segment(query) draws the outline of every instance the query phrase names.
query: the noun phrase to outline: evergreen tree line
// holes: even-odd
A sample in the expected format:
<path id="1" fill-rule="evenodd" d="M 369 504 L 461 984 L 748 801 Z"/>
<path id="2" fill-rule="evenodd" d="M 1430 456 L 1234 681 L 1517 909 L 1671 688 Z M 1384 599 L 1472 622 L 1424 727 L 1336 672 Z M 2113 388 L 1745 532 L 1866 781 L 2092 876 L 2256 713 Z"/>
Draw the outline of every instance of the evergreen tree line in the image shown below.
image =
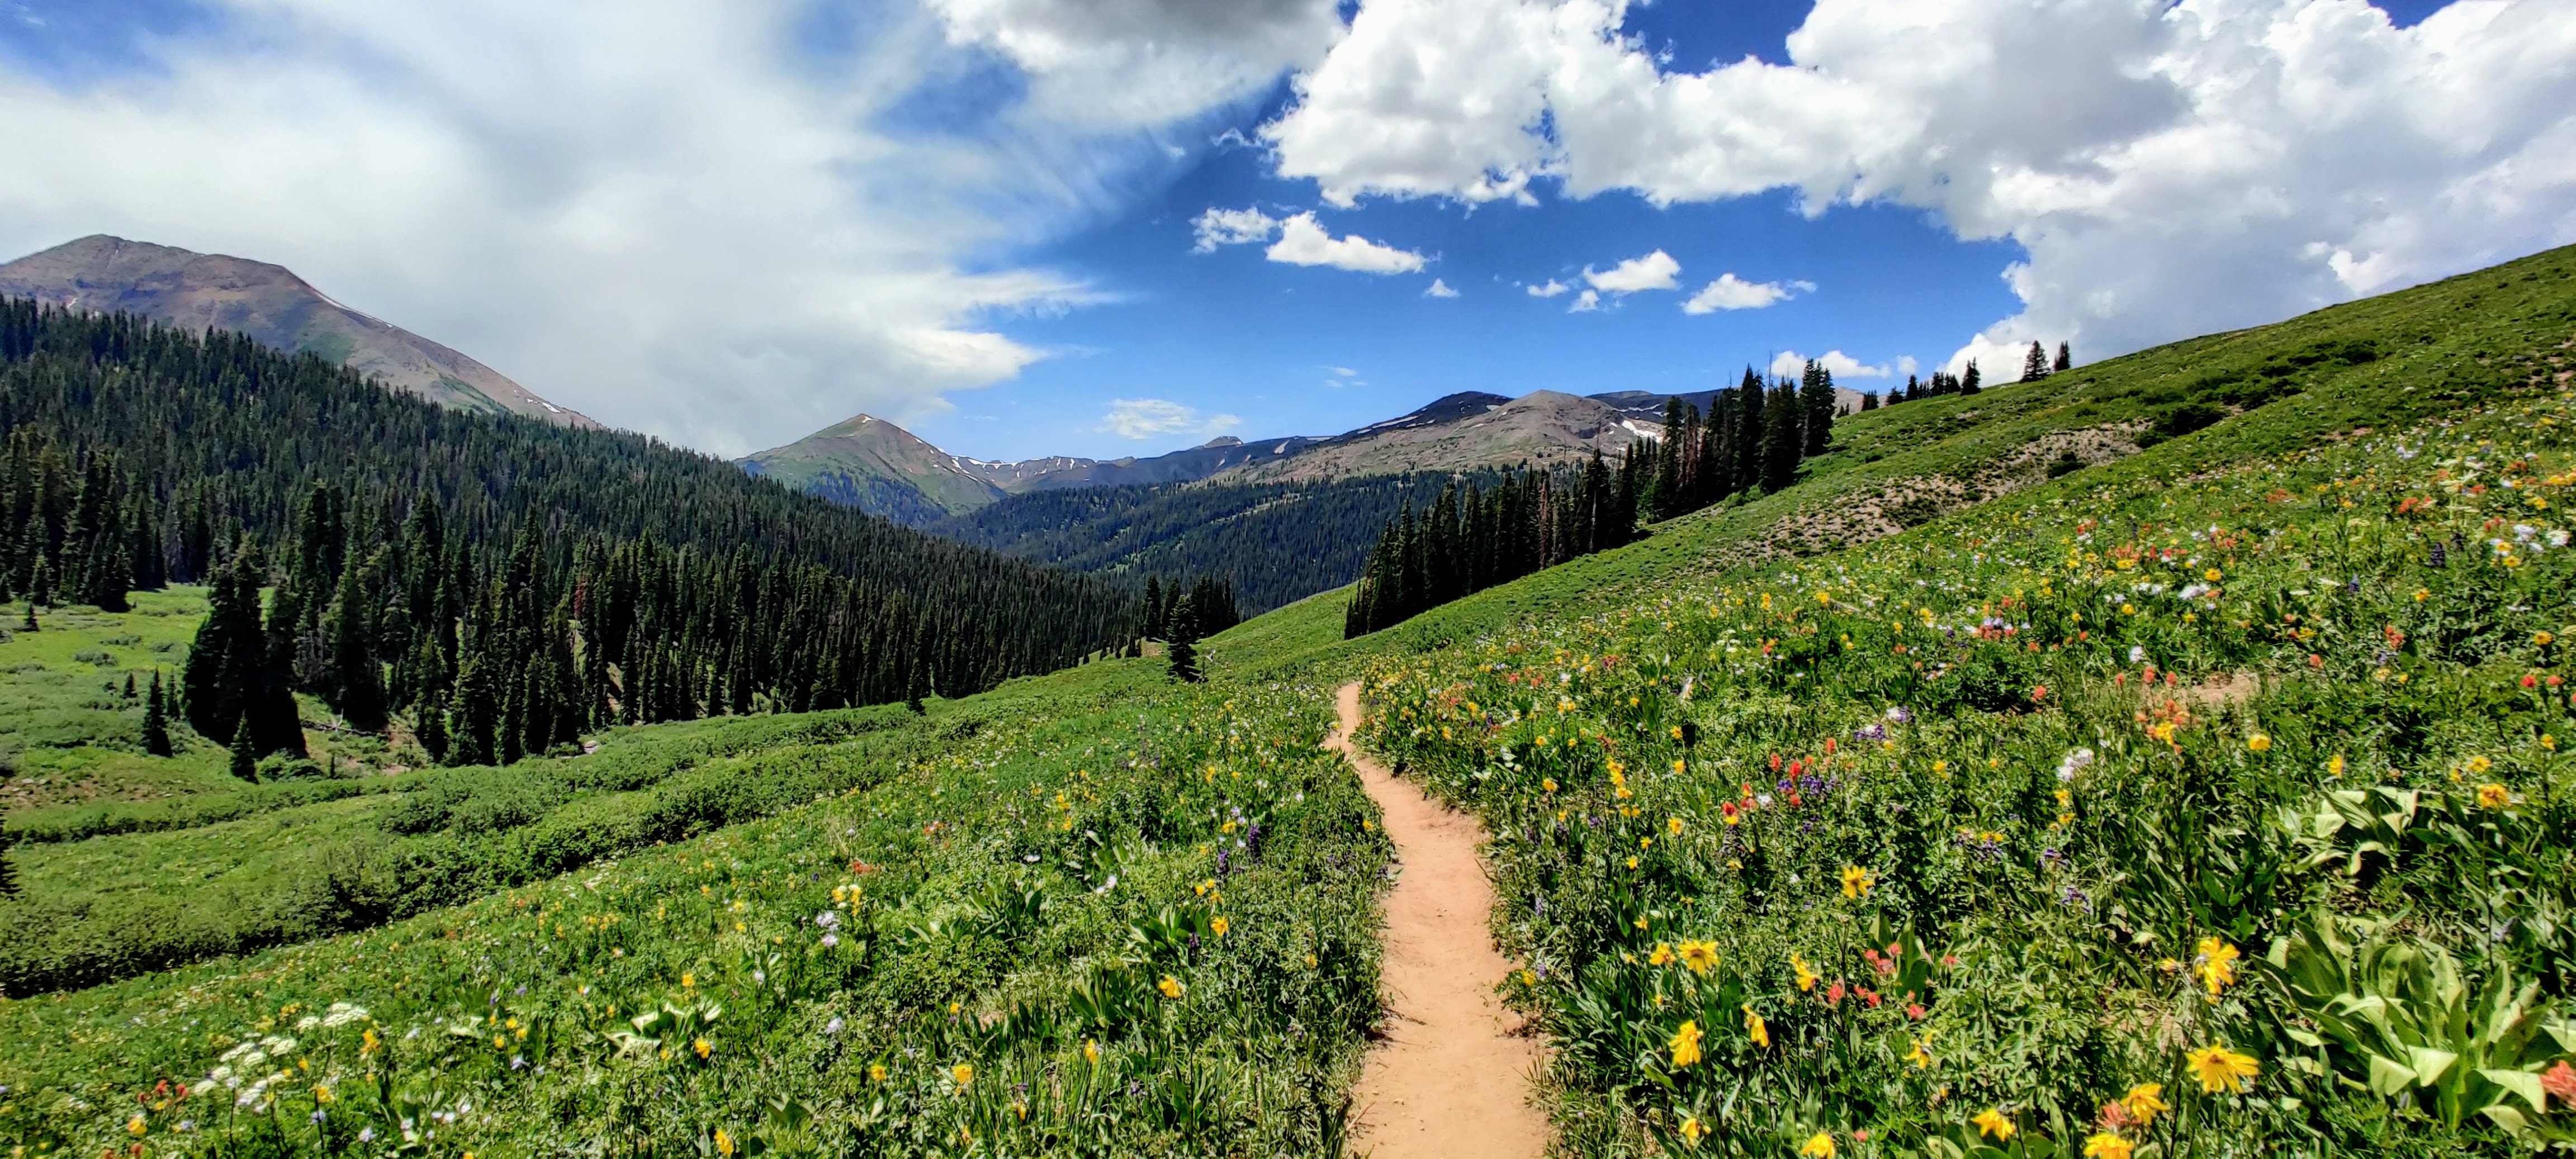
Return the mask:
<path id="1" fill-rule="evenodd" d="M 1431 607 L 1581 555 L 1622 545 L 1636 538 L 1638 520 L 1657 521 L 1685 515 L 1742 492 L 1779 490 L 1792 484 L 1803 459 L 1827 452 L 1839 404 L 1830 371 L 1810 359 L 1798 380 L 1768 380 L 1748 366 L 1737 388 L 1717 391 L 1707 413 L 1679 398 L 1668 399 L 1661 437 L 1633 443 L 1615 470 L 1597 453 L 1581 471 L 1562 478 L 1545 471 L 1525 470 L 1486 493 L 1471 485 L 1462 495 L 1448 489 L 1418 519 L 1409 506 L 1383 530 L 1346 614 L 1346 639 L 1393 625 Z"/>
<path id="2" fill-rule="evenodd" d="M 1641 483 L 1651 461 L 1638 444 L 1614 470 L 1597 451 L 1577 469 L 1555 471 L 1529 466 L 1505 472 L 1490 490 L 1470 481 L 1464 489 L 1447 485 L 1419 517 L 1409 503 L 1381 532 L 1346 614 L 1346 639 L 1389 626 L 1437 605 L 1575 557 L 1622 545 L 1635 537 Z"/>
<path id="3" fill-rule="evenodd" d="M 1213 575 L 1228 583 L 1244 615 L 1254 615 L 1355 580 L 1366 564 L 1371 542 L 1350 529 L 1383 525 L 1407 503 L 1426 510 L 1447 480 L 1438 475 L 1386 476 L 1289 482 L 1124 484 L 1055 489 L 1016 495 L 923 528 L 934 534 L 1038 563 L 1081 571 L 1155 575 Z M 1500 478 L 1496 471 L 1478 471 L 1468 476 L 1489 487 Z"/>
<path id="4" fill-rule="evenodd" d="M 1185 590 L 1176 583 L 1167 591 L 1156 577 L 1148 577 L 1143 604 L 1142 638 L 1166 640 L 1172 679 L 1194 683 L 1202 678 L 1196 659 L 1196 641 L 1235 626 L 1241 619 L 1230 583 L 1204 575 Z"/>
<path id="5" fill-rule="evenodd" d="M 301 751 L 291 694 L 318 694 L 358 728 L 414 711 L 421 742 L 455 762 L 502 760 L 559 743 L 596 724 L 770 709 L 802 710 L 975 692 L 1012 676 L 1052 670 L 1114 645 L 1138 616 L 1132 589 L 953 544 L 751 478 L 729 464 L 632 434 L 569 429 L 522 418 L 450 412 L 309 356 L 284 356 L 229 332 L 189 333 L 125 315 L 91 315 L 13 300 L 0 302 L 0 575 L 16 593 L 119 607 L 127 589 L 204 580 L 211 606 L 176 699 L 189 725 L 216 741 L 246 740 L 251 752 Z"/>

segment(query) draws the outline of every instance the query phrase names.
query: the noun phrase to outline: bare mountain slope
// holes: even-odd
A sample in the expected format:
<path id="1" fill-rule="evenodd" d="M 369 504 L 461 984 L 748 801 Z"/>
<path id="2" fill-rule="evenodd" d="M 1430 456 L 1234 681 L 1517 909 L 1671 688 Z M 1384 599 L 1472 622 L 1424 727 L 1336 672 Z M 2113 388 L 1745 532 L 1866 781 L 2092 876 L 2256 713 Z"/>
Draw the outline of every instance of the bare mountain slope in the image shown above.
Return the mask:
<path id="1" fill-rule="evenodd" d="M 1661 433 L 1659 424 L 1631 417 L 1605 402 L 1552 391 L 1539 391 L 1513 400 L 1487 395 L 1452 396 L 1423 409 L 1449 412 L 1427 421 L 1390 420 L 1326 441 L 1280 461 L 1231 469 L 1215 477 L 1234 481 L 1289 481 L 1428 471 L 1456 471 L 1529 462 L 1535 466 L 1587 458 L 1596 448 L 1607 457 L 1622 454 L 1631 443 Z"/>
<path id="2" fill-rule="evenodd" d="M 763 451 L 737 461 L 747 472 L 909 525 L 919 525 L 950 515 L 973 511 L 1004 496 L 1004 490 L 962 461 L 891 423 L 862 413 L 788 445 Z"/>
<path id="3" fill-rule="evenodd" d="M 549 402 L 468 356 L 337 303 L 284 267 L 95 234 L 0 266 L 0 295 L 33 298 L 52 305 L 102 312 L 127 311 L 169 325 L 239 331 L 262 343 L 289 352 L 311 352 L 439 404 L 464 410 L 516 413 L 580 427 L 600 426 L 588 417 Z"/>

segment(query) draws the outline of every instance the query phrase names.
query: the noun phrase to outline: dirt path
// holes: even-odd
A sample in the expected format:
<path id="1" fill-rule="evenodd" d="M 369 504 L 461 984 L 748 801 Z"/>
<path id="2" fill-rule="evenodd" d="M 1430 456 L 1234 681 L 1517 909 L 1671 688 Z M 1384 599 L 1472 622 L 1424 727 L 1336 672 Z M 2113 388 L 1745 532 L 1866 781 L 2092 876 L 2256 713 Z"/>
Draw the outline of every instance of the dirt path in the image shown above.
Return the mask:
<path id="1" fill-rule="evenodd" d="M 1492 989 L 1512 967 L 1493 946 L 1486 923 L 1497 902 L 1476 851 L 1484 833 L 1473 816 L 1447 808 L 1397 779 L 1349 740 L 1362 720 L 1356 681 L 1338 692 L 1339 727 L 1330 743 L 1350 760 L 1381 809 L 1404 871 L 1386 898 L 1384 985 L 1388 1006 L 1385 1039 L 1370 1052 L 1355 1095 L 1351 1150 L 1379 1159 L 1425 1156 L 1534 1157 L 1542 1155 L 1549 1135 L 1545 1118 L 1526 1101 L 1531 1076 L 1543 1058 L 1537 1039 L 1510 1033 L 1519 1020 L 1501 1005 Z"/>

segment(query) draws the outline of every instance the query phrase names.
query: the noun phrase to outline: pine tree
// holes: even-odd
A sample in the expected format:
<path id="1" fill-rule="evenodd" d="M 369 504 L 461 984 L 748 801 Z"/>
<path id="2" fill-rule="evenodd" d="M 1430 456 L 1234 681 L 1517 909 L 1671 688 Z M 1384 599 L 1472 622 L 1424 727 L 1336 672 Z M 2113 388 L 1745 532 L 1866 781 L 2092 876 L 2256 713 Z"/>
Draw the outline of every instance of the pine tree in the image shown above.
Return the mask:
<path id="1" fill-rule="evenodd" d="M 36 602 L 31 598 L 26 605 L 24 615 L 19 630 L 23 632 L 32 633 L 40 631 L 40 626 L 36 612 Z"/>
<path id="2" fill-rule="evenodd" d="M 1140 635 L 1147 639 L 1163 639 L 1168 629 L 1165 621 L 1167 613 L 1160 577 L 1149 575 L 1146 582 L 1143 604 L 1143 623 Z"/>
<path id="3" fill-rule="evenodd" d="M 230 771 L 239 779 L 254 783 L 258 782 L 256 744 L 253 735 L 251 717 L 246 713 L 241 718 L 230 743 Z"/>
<path id="4" fill-rule="evenodd" d="M 1765 424 L 1761 448 L 1761 480 L 1766 492 L 1775 493 L 1790 486 L 1794 481 L 1804 444 L 1801 428 L 1801 410 L 1794 389 L 1783 383 L 1764 404 Z"/>
<path id="5" fill-rule="evenodd" d="M 165 757 L 173 755 L 174 749 L 169 731 L 165 696 L 160 675 L 157 670 L 151 678 L 140 737 L 142 747 L 151 755 Z"/>
<path id="6" fill-rule="evenodd" d="M 1980 371 L 1976 361 L 1972 359 L 1966 363 L 1964 375 L 1958 379 L 1957 392 L 1963 395 L 1972 395 L 1980 392 Z"/>
<path id="7" fill-rule="evenodd" d="M 328 616 L 331 661 L 325 690 L 337 710 L 350 727 L 369 732 L 381 731 L 385 723 L 386 709 L 382 673 L 371 647 L 368 585 L 362 582 L 370 568 L 352 565 L 342 571 L 337 598 Z"/>
<path id="8" fill-rule="evenodd" d="M 444 692 L 433 692 L 427 699 L 419 703 L 415 711 L 414 737 L 433 762 L 443 762 L 450 748 Z"/>
<path id="9" fill-rule="evenodd" d="M 1861 397 L 1860 410 L 1864 412 L 1880 409 L 1881 405 L 1880 395 L 1876 392 L 1863 392 Z"/>
<path id="10" fill-rule="evenodd" d="M 2062 372 L 2072 369 L 2071 350 L 2068 342 L 2061 341 L 2059 345 L 2051 368 L 2052 372 Z"/>
<path id="11" fill-rule="evenodd" d="M 49 557 L 40 553 L 36 558 L 29 581 L 27 598 L 30 606 L 41 605 L 51 608 L 55 606 L 54 573 Z"/>
<path id="12" fill-rule="evenodd" d="M 1756 485 L 1763 476 L 1763 444 L 1768 428 L 1765 415 L 1766 389 L 1762 379 L 1748 366 L 1736 391 L 1737 409 L 1736 451 L 1737 459 L 1735 475 L 1739 487 L 1748 489 Z"/>
<path id="13" fill-rule="evenodd" d="M 2050 374 L 2048 355 L 2042 343 L 2033 340 L 2026 354 L 2020 382 L 2026 383 L 2040 381 Z"/>
<path id="14" fill-rule="evenodd" d="M 1816 361 L 1810 360 L 1806 365 L 1800 388 L 1800 401 L 1803 412 L 1803 456 L 1816 456 L 1826 453 L 1829 444 L 1831 427 L 1835 415 L 1837 395 L 1829 371 Z"/>

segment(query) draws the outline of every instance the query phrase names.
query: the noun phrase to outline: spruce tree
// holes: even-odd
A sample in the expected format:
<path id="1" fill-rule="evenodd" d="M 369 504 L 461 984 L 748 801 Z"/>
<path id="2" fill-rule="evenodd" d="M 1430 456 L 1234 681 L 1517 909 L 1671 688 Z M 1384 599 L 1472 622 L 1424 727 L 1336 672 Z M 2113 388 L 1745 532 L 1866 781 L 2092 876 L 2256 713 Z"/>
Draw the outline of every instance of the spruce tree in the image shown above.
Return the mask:
<path id="1" fill-rule="evenodd" d="M 1958 379 L 1957 392 L 1963 395 L 1972 395 L 1979 392 L 1981 379 L 1979 367 L 1973 358 L 1966 363 L 1964 374 Z"/>
<path id="2" fill-rule="evenodd" d="M 414 738 L 433 762 L 443 762 L 450 748 L 445 697 L 444 692 L 433 692 L 415 708 Z"/>
<path id="3" fill-rule="evenodd" d="M 384 727 L 386 711 L 382 674 L 371 646 L 369 594 L 361 579 L 368 568 L 352 564 L 341 573 L 338 596 L 329 614 L 331 661 L 326 687 L 334 706 L 350 727 L 369 732 L 379 731 Z"/>
<path id="4" fill-rule="evenodd" d="M 40 631 L 40 626 L 36 612 L 36 602 L 31 598 L 26 604 L 24 614 L 19 630 L 23 632 L 33 633 Z"/>
<path id="5" fill-rule="evenodd" d="M 230 771 L 239 779 L 254 783 L 258 782 L 256 744 L 254 740 L 251 717 L 244 713 L 237 725 L 230 744 Z"/>
<path id="6" fill-rule="evenodd" d="M 2026 383 L 2040 381 L 2049 375 L 2050 369 L 2047 353 L 2042 343 L 2033 340 L 2026 354 L 2020 382 Z"/>
<path id="7" fill-rule="evenodd" d="M 1803 456 L 1816 456 L 1826 453 L 1830 439 L 1831 426 L 1835 415 L 1837 395 L 1829 371 L 1816 361 L 1810 360 L 1806 365 L 1800 388 L 1803 425 Z"/>
<path id="8" fill-rule="evenodd" d="M 1775 493 L 1790 486 L 1794 481 L 1804 444 L 1801 410 L 1794 389 L 1784 384 L 1764 403 L 1765 425 L 1761 448 L 1761 480 L 1766 492 Z"/>
<path id="9" fill-rule="evenodd" d="M 2062 372 L 2072 369 L 2071 352 L 2069 342 L 2061 341 L 2057 349 L 2053 363 L 2051 367 L 2052 372 Z"/>
<path id="10" fill-rule="evenodd" d="M 1880 395 L 1876 392 L 1862 392 L 1860 404 L 1860 410 L 1864 412 L 1875 410 L 1881 407 Z"/>
<path id="11" fill-rule="evenodd" d="M 143 748 L 151 755 L 165 757 L 173 755 L 174 749 L 169 731 L 165 696 L 160 675 L 156 670 L 150 682 L 140 739 Z"/>
<path id="12" fill-rule="evenodd" d="M 1165 622 L 1166 610 L 1162 586 L 1159 577 L 1149 575 L 1146 582 L 1142 608 L 1143 622 L 1140 635 L 1147 639 L 1163 639 L 1167 629 Z"/>
<path id="13" fill-rule="evenodd" d="M 1766 386 L 1751 367 L 1746 367 L 1742 381 L 1734 393 L 1737 401 L 1736 466 L 1735 477 L 1740 488 L 1751 488 L 1764 477 L 1764 442 L 1768 428 L 1765 414 Z"/>

